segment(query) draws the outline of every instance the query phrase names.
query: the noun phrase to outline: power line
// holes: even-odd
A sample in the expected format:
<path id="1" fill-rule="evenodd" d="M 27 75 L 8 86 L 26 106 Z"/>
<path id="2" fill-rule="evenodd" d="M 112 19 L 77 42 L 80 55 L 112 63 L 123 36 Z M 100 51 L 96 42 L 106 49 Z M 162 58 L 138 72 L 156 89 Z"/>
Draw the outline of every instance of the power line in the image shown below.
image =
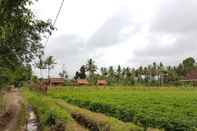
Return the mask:
<path id="1" fill-rule="evenodd" d="M 62 2 L 61 3 L 57 14 L 52 25 L 54 26 L 52 27 L 54 27 L 57 21 L 61 11 L 64 4 L 64 1 L 66 0 L 62 0 Z M 44 46 L 45 48 L 48 43 L 49 39 L 51 35 L 48 35 L 46 42 Z"/>

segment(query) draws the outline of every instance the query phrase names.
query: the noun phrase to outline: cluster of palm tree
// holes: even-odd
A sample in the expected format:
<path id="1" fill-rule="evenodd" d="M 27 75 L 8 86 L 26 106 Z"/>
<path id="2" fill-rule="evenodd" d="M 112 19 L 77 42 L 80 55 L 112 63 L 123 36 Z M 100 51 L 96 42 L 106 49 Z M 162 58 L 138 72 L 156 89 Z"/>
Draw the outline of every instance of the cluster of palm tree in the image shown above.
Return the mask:
<path id="1" fill-rule="evenodd" d="M 124 84 L 129 85 L 138 83 L 153 84 L 160 84 L 165 82 L 163 81 L 167 81 L 167 77 L 169 74 L 167 68 L 164 67 L 162 63 L 158 64 L 155 63 L 155 61 L 152 65 L 144 66 L 146 67 L 140 66 L 139 68 L 121 67 L 120 65 L 117 67 L 110 66 L 109 68 L 102 67 L 100 70 L 100 73 L 98 74 L 98 78 L 108 80 L 109 83 L 120 84 Z"/>
<path id="2" fill-rule="evenodd" d="M 157 85 L 173 83 L 178 81 L 179 80 L 183 79 L 184 76 L 189 72 L 194 69 L 197 69 L 196 63 L 194 58 L 190 57 L 189 57 L 177 66 L 166 66 L 161 62 L 159 63 L 153 62 L 153 64 L 146 66 L 141 66 L 137 68 L 123 67 L 120 66 L 116 67 L 111 66 L 107 68 L 106 67 L 102 67 L 98 72 L 97 68 L 98 69 L 93 59 L 89 59 L 86 65 L 83 65 L 80 70 L 82 70 L 82 72 L 77 72 L 75 76 L 76 79 L 80 78 L 84 79 L 88 79 L 90 82 L 94 82 L 99 79 L 103 79 L 107 80 L 110 84 L 123 84 L 127 85 L 138 84 L 144 84 Z M 84 74 L 85 77 L 80 77 L 80 74 Z M 87 73 L 87 78 L 86 75 L 86 71 Z"/>
<path id="3" fill-rule="evenodd" d="M 42 54 L 41 56 L 40 54 L 38 63 L 36 63 L 36 67 L 40 70 L 40 77 L 43 78 L 43 74 L 42 71 L 46 69 L 47 69 L 48 77 L 49 79 L 50 77 L 50 73 L 52 69 L 53 69 L 55 64 L 56 64 L 55 60 L 53 56 L 49 56 L 45 59 L 44 60 Z"/>

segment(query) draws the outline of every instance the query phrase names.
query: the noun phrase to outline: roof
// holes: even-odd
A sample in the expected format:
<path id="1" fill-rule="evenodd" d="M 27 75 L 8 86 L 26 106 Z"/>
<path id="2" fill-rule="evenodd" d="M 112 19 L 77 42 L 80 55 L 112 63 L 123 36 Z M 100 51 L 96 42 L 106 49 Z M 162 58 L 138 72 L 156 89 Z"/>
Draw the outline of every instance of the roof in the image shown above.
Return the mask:
<path id="1" fill-rule="evenodd" d="M 84 79 L 79 79 L 81 80 L 77 80 L 77 84 L 80 84 L 85 85 L 90 83 L 88 81 Z"/>
<path id="2" fill-rule="evenodd" d="M 185 81 L 197 81 L 197 70 L 192 70 L 191 72 L 187 73 L 185 77 L 184 78 Z"/>
<path id="3" fill-rule="evenodd" d="M 102 85 L 107 85 L 108 82 L 105 80 L 97 80 L 97 84 Z"/>
<path id="4" fill-rule="evenodd" d="M 49 78 L 50 82 L 55 83 L 64 83 L 64 78 Z"/>

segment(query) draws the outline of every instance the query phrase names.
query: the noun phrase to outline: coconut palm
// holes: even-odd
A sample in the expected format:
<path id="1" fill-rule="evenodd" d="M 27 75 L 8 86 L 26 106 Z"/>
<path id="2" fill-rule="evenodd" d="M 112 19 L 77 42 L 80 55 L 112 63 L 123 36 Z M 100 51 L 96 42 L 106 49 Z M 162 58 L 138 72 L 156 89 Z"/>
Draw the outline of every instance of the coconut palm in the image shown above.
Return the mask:
<path id="1" fill-rule="evenodd" d="M 39 57 L 39 61 L 40 62 L 36 63 L 36 67 L 40 70 L 40 77 L 43 78 L 42 70 L 46 68 L 46 66 L 44 60 L 43 61 L 41 54 Z"/>
<path id="2" fill-rule="evenodd" d="M 117 69 L 117 76 L 119 82 L 121 78 L 121 74 L 122 70 L 120 64 Z"/>
<path id="3" fill-rule="evenodd" d="M 101 77 L 104 79 L 106 79 L 107 73 L 108 75 L 107 68 L 103 67 L 100 69 L 101 75 Z"/>
<path id="4" fill-rule="evenodd" d="M 53 56 L 50 56 L 46 58 L 45 63 L 46 66 L 48 71 L 48 78 L 50 78 L 50 72 L 54 67 L 55 63 L 56 64 L 55 60 Z"/>
<path id="5" fill-rule="evenodd" d="M 93 75 L 96 71 L 97 70 L 97 66 L 95 65 L 95 61 L 92 60 L 94 59 L 89 59 L 86 65 L 86 68 L 89 73 L 89 76 Z"/>
<path id="6" fill-rule="evenodd" d="M 63 71 L 59 73 L 59 75 L 60 77 L 66 79 L 64 80 L 68 79 L 68 74 L 66 70 L 63 70 Z"/>

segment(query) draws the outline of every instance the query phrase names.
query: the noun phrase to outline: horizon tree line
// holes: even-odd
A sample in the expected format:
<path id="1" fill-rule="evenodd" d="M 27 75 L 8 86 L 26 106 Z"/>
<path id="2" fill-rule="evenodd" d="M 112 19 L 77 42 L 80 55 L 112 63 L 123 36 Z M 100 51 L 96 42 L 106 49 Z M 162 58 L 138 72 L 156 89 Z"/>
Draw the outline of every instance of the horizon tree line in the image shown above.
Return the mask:
<path id="1" fill-rule="evenodd" d="M 96 65 L 94 60 L 93 59 L 89 59 L 86 64 L 81 66 L 80 70 L 76 72 L 74 78 L 75 80 L 80 79 L 87 79 L 91 84 L 95 84 L 97 80 L 107 80 L 109 84 L 115 84 L 132 85 L 137 84 L 158 85 L 174 83 L 175 83 L 180 80 L 182 80 L 187 73 L 195 69 L 197 69 L 197 64 L 194 58 L 190 57 L 189 57 L 185 59 L 182 62 L 176 66 L 167 66 L 162 63 L 162 62 L 158 63 L 154 62 L 152 64 L 145 66 L 139 66 L 138 68 L 122 67 L 120 65 L 116 67 L 112 66 L 108 67 L 101 67 L 98 71 L 97 65 Z"/>

